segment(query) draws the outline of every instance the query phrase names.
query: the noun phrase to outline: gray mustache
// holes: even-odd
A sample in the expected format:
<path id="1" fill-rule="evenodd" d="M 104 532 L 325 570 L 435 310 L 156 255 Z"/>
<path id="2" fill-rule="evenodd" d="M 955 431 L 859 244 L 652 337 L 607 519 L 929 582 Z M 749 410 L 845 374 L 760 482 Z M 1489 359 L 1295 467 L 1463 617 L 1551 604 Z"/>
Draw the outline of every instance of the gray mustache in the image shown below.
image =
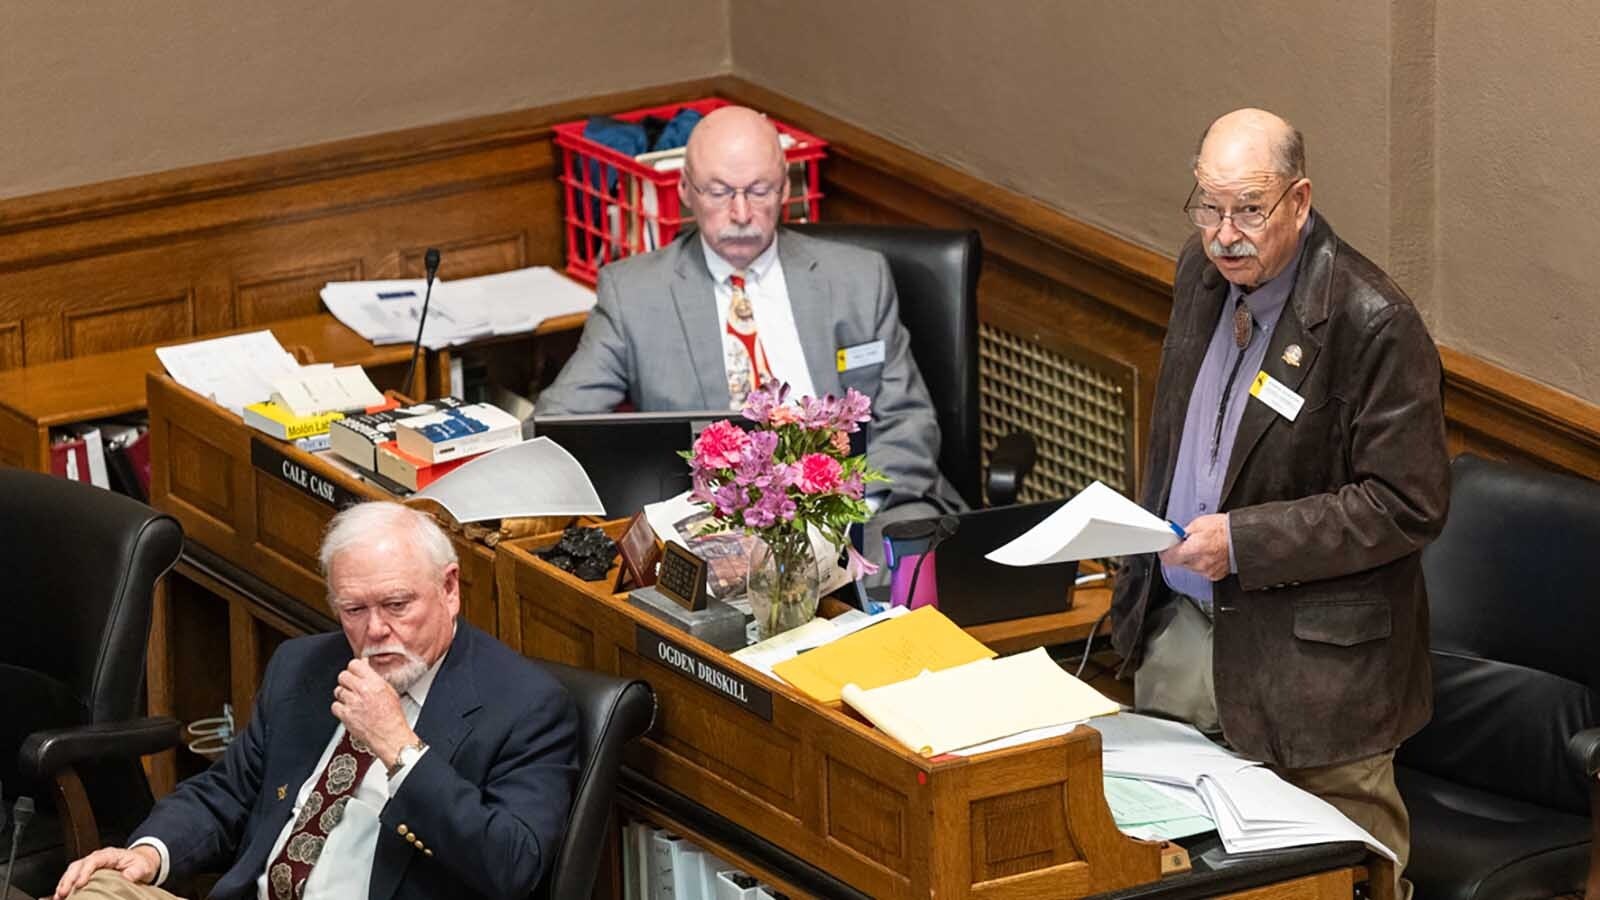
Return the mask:
<path id="1" fill-rule="evenodd" d="M 1240 240 L 1231 245 L 1223 246 L 1219 239 L 1213 238 L 1208 247 L 1208 252 L 1214 257 L 1226 257 L 1235 258 L 1254 257 L 1258 255 L 1258 249 L 1247 240 Z"/>

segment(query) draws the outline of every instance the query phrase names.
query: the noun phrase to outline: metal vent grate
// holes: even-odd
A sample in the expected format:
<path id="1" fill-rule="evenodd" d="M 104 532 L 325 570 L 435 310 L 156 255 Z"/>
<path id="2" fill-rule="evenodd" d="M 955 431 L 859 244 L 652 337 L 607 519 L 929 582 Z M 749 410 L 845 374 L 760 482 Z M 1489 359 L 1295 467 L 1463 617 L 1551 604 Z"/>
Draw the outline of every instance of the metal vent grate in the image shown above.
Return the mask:
<path id="1" fill-rule="evenodd" d="M 1133 369 L 1107 360 L 1089 360 L 1089 354 L 1063 353 L 986 324 L 980 326 L 980 389 L 982 442 L 986 458 L 1001 437 L 1019 430 L 1033 434 L 1039 451 L 1035 467 L 1024 483 L 1019 502 L 1069 497 L 1096 479 L 1127 495 L 1133 487 L 1132 464 Z"/>

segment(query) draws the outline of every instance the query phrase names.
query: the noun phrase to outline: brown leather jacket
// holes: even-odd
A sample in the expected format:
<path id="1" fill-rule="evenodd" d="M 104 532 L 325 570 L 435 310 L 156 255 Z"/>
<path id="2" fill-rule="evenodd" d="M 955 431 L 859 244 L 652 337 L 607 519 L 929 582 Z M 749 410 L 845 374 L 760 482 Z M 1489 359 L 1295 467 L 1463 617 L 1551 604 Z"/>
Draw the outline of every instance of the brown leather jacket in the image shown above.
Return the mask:
<path id="1" fill-rule="evenodd" d="M 1215 583 L 1214 681 L 1223 733 L 1233 747 L 1254 758 L 1293 768 L 1333 764 L 1390 750 L 1422 727 L 1431 715 L 1432 693 L 1428 655 L 1428 609 L 1419 552 L 1444 526 L 1449 480 L 1438 352 L 1413 304 L 1380 269 L 1338 238 L 1319 214 L 1304 241 L 1298 277 L 1266 354 L 1263 370 L 1305 398 L 1293 423 L 1255 399 L 1247 401 L 1218 507 L 1228 513 L 1238 573 Z M 1179 254 L 1172 313 L 1164 346 L 1140 503 L 1158 514 L 1165 511 L 1189 396 L 1229 287 L 1201 249 L 1197 234 Z M 1154 555 L 1133 556 L 1113 598 L 1113 642 L 1131 667 L 1137 666 L 1149 611 L 1171 600 Z M 1298 367 L 1283 358 L 1290 344 L 1301 348 Z"/>

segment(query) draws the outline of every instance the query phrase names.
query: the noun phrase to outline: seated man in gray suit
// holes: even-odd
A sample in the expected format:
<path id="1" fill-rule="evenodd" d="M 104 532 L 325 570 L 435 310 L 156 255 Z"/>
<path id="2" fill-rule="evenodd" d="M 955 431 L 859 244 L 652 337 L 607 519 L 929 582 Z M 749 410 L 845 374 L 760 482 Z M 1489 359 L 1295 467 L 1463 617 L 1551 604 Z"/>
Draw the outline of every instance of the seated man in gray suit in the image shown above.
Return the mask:
<path id="1" fill-rule="evenodd" d="M 929 395 L 911 354 L 888 264 L 880 254 L 779 229 L 778 219 L 789 194 L 786 162 L 776 129 L 758 112 L 727 106 L 706 116 L 692 132 L 678 191 L 698 224 L 662 250 L 617 261 L 600 270 L 597 300 L 575 352 L 555 381 L 537 399 L 536 414 L 606 412 L 627 400 L 640 411 L 741 409 L 748 393 L 769 377 L 791 385 L 791 397 L 841 394 L 852 386 L 873 401 L 867 448 L 868 461 L 892 479 L 867 498 L 877 511 L 867 528 L 865 550 L 870 559 L 882 561 L 881 528 L 886 522 L 959 511 L 963 500 L 937 469 L 940 435 Z"/>

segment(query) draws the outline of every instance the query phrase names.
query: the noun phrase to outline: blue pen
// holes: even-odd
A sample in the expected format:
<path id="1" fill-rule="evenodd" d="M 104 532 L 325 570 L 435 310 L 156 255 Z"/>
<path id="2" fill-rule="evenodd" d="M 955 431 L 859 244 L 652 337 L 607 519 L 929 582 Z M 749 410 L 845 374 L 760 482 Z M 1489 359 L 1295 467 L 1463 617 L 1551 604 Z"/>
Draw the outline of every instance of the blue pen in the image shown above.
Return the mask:
<path id="1" fill-rule="evenodd" d="M 1182 540 L 1186 540 L 1187 534 L 1183 527 L 1174 522 L 1169 521 L 1168 524 L 1172 531 Z"/>

